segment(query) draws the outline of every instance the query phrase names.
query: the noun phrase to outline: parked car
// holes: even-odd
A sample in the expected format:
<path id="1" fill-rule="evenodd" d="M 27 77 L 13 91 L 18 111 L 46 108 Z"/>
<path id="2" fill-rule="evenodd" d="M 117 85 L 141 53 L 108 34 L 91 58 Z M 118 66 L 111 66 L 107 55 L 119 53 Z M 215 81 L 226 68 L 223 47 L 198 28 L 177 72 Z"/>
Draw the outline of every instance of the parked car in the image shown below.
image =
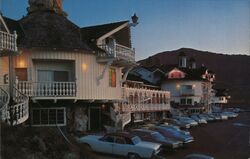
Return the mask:
<path id="1" fill-rule="evenodd" d="M 134 129 L 129 132 L 132 134 L 138 136 L 144 141 L 154 142 L 157 143 L 162 144 L 162 148 L 167 149 L 165 150 L 170 149 L 175 149 L 183 146 L 183 143 L 181 141 L 177 141 L 163 136 L 163 135 L 158 132 L 146 129 Z"/>
<path id="2" fill-rule="evenodd" d="M 242 110 L 239 108 L 226 108 L 222 111 L 231 112 L 238 113 Z"/>
<path id="3" fill-rule="evenodd" d="M 190 135 L 177 131 L 176 131 L 172 129 L 165 127 L 161 126 L 158 126 L 154 127 L 150 128 L 150 129 L 158 132 L 164 136 L 165 137 L 170 138 L 181 141 L 186 144 L 189 143 L 193 142 L 194 140 L 194 138 L 189 134 Z"/>
<path id="4" fill-rule="evenodd" d="M 199 114 L 199 117 L 204 119 L 208 122 L 214 121 L 215 120 L 211 117 L 205 114 Z"/>
<path id="5" fill-rule="evenodd" d="M 221 114 L 225 115 L 229 118 L 235 118 L 239 115 L 237 113 L 231 112 L 222 112 Z"/>
<path id="6" fill-rule="evenodd" d="M 191 155 L 187 155 L 184 159 L 214 159 L 214 157 L 202 154 L 189 154 Z"/>
<path id="7" fill-rule="evenodd" d="M 198 124 L 196 121 L 188 117 L 180 116 L 176 116 L 172 117 L 182 122 L 190 124 L 192 126 L 197 126 Z"/>
<path id="8" fill-rule="evenodd" d="M 187 135 L 190 135 L 190 132 L 185 130 L 181 130 L 179 127 L 172 125 L 171 125 L 162 124 L 157 126 L 160 126 L 172 129 L 179 132 L 183 133 Z"/>
<path id="9" fill-rule="evenodd" d="M 123 156 L 127 156 L 129 158 L 150 158 L 156 155 L 160 152 L 161 148 L 161 144 L 141 141 L 141 139 L 137 136 L 125 132 L 122 132 L 118 133 L 112 133 L 104 135 L 105 136 L 89 135 L 85 136 L 78 139 L 79 143 L 81 143 L 88 147 L 92 150 L 98 152 L 106 153 L 111 154 Z"/>
<path id="10" fill-rule="evenodd" d="M 203 118 L 201 118 L 197 115 L 191 115 L 190 118 L 191 118 L 200 124 L 207 124 L 207 121 Z"/>
<path id="11" fill-rule="evenodd" d="M 166 118 L 162 120 L 159 122 L 163 124 L 166 123 L 178 126 L 181 128 L 187 129 L 190 128 L 190 124 L 189 123 L 185 123 L 180 121 L 176 119 L 168 118 Z"/>

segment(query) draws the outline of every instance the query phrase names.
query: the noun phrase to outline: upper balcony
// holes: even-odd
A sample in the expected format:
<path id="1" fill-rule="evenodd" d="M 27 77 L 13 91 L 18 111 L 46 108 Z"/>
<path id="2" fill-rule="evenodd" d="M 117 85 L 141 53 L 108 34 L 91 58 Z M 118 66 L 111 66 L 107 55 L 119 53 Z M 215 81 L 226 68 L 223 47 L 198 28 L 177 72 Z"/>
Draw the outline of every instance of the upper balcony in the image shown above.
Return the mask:
<path id="1" fill-rule="evenodd" d="M 162 111 L 166 111 L 170 109 L 170 94 L 168 91 L 154 90 L 147 89 L 141 88 L 130 88 L 124 87 L 123 90 L 123 99 L 126 100 L 126 103 L 124 103 L 122 108 L 122 112 L 143 112 Z"/>
<path id="2" fill-rule="evenodd" d="M 17 49 L 17 35 L 15 31 L 13 34 L 11 34 L 7 32 L 0 31 L 0 56 L 3 55 L 8 55 L 8 53 L 15 52 L 19 51 Z"/>
<path id="3" fill-rule="evenodd" d="M 135 50 L 131 48 L 115 43 L 113 46 L 110 46 L 106 44 L 100 45 L 97 46 L 107 52 L 105 53 L 99 53 L 98 56 L 98 61 L 101 62 L 106 62 L 108 60 L 112 59 L 113 61 L 113 63 L 111 64 L 118 66 L 124 66 L 132 64 L 135 64 Z"/>

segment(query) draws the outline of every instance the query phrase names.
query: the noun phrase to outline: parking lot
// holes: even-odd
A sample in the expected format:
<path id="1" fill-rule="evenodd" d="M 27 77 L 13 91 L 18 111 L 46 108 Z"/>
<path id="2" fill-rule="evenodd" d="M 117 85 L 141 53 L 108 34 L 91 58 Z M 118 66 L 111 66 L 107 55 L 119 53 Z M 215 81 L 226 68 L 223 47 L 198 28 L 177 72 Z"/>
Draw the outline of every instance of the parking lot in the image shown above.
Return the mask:
<path id="1" fill-rule="evenodd" d="M 196 140 L 186 148 L 182 149 L 175 153 L 171 155 L 165 156 L 169 159 L 182 159 L 186 155 L 192 153 L 201 153 L 208 154 L 213 156 L 217 159 L 248 159 L 250 156 L 250 116 L 250 112 L 242 112 L 237 118 L 224 121 L 208 123 L 207 125 L 195 127 L 189 130 Z"/>
<path id="2" fill-rule="evenodd" d="M 248 159 L 250 156 L 250 112 L 242 112 L 237 118 L 221 121 L 211 122 L 207 124 L 194 127 L 189 130 L 192 136 L 194 137 L 195 141 L 184 148 L 182 148 L 170 154 L 164 154 L 164 157 L 168 159 L 181 159 L 188 154 L 195 153 L 200 153 L 207 154 L 213 156 L 217 159 Z M 114 159 L 119 157 L 102 154 L 91 152 L 87 152 L 91 157 L 95 158 Z"/>

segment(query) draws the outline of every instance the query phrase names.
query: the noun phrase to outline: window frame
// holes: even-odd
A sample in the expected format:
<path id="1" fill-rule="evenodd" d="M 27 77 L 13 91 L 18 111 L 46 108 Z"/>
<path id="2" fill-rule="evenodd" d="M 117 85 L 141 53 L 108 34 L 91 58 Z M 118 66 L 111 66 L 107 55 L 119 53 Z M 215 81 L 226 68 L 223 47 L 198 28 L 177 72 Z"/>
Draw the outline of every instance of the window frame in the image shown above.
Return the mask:
<path id="1" fill-rule="evenodd" d="M 115 88 L 117 85 L 117 77 L 116 68 L 112 67 L 110 67 L 109 70 L 109 77 L 108 75 L 109 81 L 109 87 Z M 115 77 L 115 81 L 113 81 L 113 77 Z M 113 74 L 114 72 L 114 76 Z"/>
<path id="2" fill-rule="evenodd" d="M 67 122 L 66 124 L 66 108 L 64 107 L 45 107 L 43 108 L 32 108 L 31 111 L 31 125 L 34 127 L 49 126 L 47 127 L 58 126 L 66 126 Z M 55 120 L 56 118 L 55 124 L 49 124 L 51 123 L 50 121 L 49 110 L 54 110 L 52 109 L 56 110 L 56 116 Z M 48 124 L 42 124 L 42 120 L 41 113 L 43 110 L 47 110 L 47 114 L 48 114 L 47 116 L 48 120 Z M 40 115 L 39 118 L 40 116 L 39 123 L 41 124 L 34 124 L 34 112 L 33 112 L 34 110 L 39 111 Z M 58 120 L 57 116 L 58 110 L 63 110 L 63 123 L 58 124 Z"/>

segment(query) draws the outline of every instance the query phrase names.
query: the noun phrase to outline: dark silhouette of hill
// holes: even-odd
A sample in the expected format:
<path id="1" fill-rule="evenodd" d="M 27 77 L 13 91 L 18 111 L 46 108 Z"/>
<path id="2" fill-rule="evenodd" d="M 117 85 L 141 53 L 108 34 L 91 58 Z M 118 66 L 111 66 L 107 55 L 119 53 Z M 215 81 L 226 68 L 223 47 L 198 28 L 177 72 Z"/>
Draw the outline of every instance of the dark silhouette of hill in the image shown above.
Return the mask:
<path id="1" fill-rule="evenodd" d="M 138 62 L 139 63 L 145 66 L 160 65 L 164 64 L 169 65 L 178 63 L 178 55 L 180 52 L 184 52 L 189 60 L 191 57 L 195 58 L 198 68 L 203 64 L 209 69 L 215 72 L 216 76 L 215 87 L 218 88 L 229 88 L 229 94 L 231 97 L 230 104 L 241 105 L 250 105 L 250 56 L 246 55 L 230 55 L 214 53 L 205 51 L 201 51 L 187 48 L 182 48 L 177 50 L 171 51 L 167 51 L 156 54 Z"/>

